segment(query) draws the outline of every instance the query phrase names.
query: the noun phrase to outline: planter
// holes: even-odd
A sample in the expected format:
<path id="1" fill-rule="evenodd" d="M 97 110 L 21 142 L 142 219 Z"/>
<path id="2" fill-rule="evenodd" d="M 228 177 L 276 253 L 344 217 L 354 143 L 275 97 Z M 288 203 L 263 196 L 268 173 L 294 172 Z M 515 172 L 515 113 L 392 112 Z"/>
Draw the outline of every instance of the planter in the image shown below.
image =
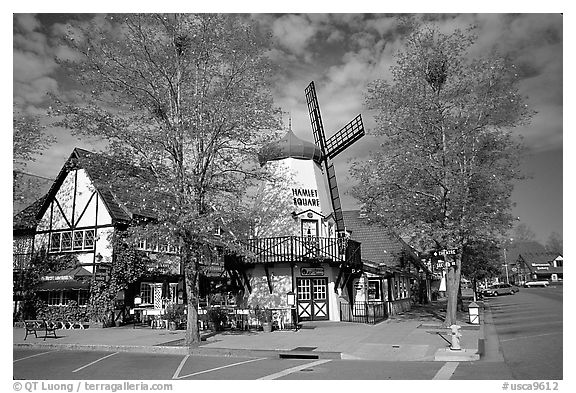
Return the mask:
<path id="1" fill-rule="evenodd" d="M 267 333 L 273 332 L 272 331 L 272 323 L 268 322 L 264 322 L 263 324 L 262 322 L 263 331 Z"/>

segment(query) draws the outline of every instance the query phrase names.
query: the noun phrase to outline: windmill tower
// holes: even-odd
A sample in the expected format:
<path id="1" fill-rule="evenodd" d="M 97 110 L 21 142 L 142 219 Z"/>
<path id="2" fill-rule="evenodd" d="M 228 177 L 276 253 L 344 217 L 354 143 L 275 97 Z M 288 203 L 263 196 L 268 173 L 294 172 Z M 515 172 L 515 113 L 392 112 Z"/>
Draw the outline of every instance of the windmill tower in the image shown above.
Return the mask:
<path id="1" fill-rule="evenodd" d="M 312 128 L 315 143 L 319 148 L 322 153 L 322 162 L 328 187 L 332 210 L 336 225 L 336 229 L 339 235 L 345 231 L 341 204 L 337 184 L 334 166 L 331 160 L 365 135 L 362 119 L 360 114 L 327 140 L 326 139 L 324 130 L 314 83 L 313 80 L 305 90 L 306 99 L 308 107 Z"/>
<path id="2" fill-rule="evenodd" d="M 239 270 L 249 270 L 251 289 L 247 302 L 257 301 L 262 305 L 264 300 L 275 293 L 292 293 L 296 295 L 296 308 L 298 320 L 340 320 L 339 297 L 343 295 L 345 284 L 353 270 L 361 265 L 360 244 L 354 240 L 338 238 L 344 233 L 344 222 L 334 167 L 331 160 L 363 136 L 364 130 L 360 114 L 326 141 L 315 88 L 312 81 L 305 91 L 315 143 L 298 138 L 290 127 L 285 135 L 277 141 L 264 146 L 259 153 L 260 164 L 280 176 L 288 172 L 286 189 L 273 183 L 263 185 L 264 194 L 279 193 L 292 198 L 291 213 L 270 221 L 271 228 L 244 242 L 252 255 L 250 264 L 239 265 Z M 266 286 L 263 291 L 256 286 L 265 282 Z"/>

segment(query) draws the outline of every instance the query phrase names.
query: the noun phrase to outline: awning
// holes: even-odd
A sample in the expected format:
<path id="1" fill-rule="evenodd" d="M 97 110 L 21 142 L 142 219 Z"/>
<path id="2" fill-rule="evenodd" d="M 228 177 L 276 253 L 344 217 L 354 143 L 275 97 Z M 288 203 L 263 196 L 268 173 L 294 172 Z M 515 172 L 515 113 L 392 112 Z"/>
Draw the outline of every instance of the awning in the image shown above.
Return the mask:
<path id="1" fill-rule="evenodd" d="M 36 290 L 41 291 L 70 290 L 90 290 L 90 281 L 66 280 L 60 280 L 58 281 L 44 281 L 39 284 L 36 288 Z"/>
<path id="2" fill-rule="evenodd" d="M 93 275 L 89 271 L 82 267 L 68 268 L 55 273 L 48 274 L 42 277 L 40 282 L 36 289 L 40 291 L 61 290 L 76 290 L 83 289 L 88 290 L 90 287 L 90 283 L 89 278 Z"/>

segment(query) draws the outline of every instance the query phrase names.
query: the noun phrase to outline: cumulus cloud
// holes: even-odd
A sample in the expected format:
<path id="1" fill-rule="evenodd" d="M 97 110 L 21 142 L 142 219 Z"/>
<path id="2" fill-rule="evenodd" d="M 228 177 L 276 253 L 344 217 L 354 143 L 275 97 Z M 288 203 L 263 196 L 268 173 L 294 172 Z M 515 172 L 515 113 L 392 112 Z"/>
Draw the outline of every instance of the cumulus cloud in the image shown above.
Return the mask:
<path id="1" fill-rule="evenodd" d="M 314 37 L 317 32 L 316 26 L 312 23 L 306 17 L 298 15 L 284 15 L 273 22 L 272 29 L 275 37 L 281 46 L 297 55 L 302 55 L 306 54 L 309 42 Z"/>

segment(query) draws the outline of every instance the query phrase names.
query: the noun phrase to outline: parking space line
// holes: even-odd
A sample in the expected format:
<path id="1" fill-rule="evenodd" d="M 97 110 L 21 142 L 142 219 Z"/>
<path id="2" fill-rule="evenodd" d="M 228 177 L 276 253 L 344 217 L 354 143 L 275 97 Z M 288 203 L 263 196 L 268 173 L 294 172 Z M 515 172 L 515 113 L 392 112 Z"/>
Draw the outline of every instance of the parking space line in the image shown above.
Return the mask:
<path id="1" fill-rule="evenodd" d="M 253 359 L 246 361 L 231 364 L 202 371 L 190 374 L 183 376 L 179 376 L 172 379 L 181 379 L 206 373 L 219 370 L 244 364 L 258 361 L 263 360 L 268 358 L 256 358 L 258 359 Z"/>
<path id="2" fill-rule="evenodd" d="M 183 367 L 190 355 L 186 355 L 180 363 L 173 376 L 172 379 L 177 379 Z"/>
<path id="3" fill-rule="evenodd" d="M 311 363 L 308 363 L 287 369 L 264 377 L 258 378 L 258 380 L 271 380 L 283 377 L 296 372 L 303 370 L 303 369 L 311 367 L 330 362 L 332 359 L 327 359 L 323 360 L 319 360 Z"/>
<path id="4" fill-rule="evenodd" d="M 22 358 L 14 360 L 13 363 L 15 363 L 19 361 L 35 357 L 49 353 L 53 352 L 55 351 L 47 351 L 49 352 L 44 352 L 32 355 Z"/>
<path id="5" fill-rule="evenodd" d="M 460 362 L 446 362 L 440 369 L 433 378 L 433 380 L 450 380 L 451 377 L 458 366 Z"/>
<path id="6" fill-rule="evenodd" d="M 71 372 L 74 373 L 75 373 L 96 363 L 97 363 L 105 359 L 115 355 L 119 353 L 120 352 L 117 352 L 110 354 L 96 360 L 90 363 L 78 368 Z"/>

